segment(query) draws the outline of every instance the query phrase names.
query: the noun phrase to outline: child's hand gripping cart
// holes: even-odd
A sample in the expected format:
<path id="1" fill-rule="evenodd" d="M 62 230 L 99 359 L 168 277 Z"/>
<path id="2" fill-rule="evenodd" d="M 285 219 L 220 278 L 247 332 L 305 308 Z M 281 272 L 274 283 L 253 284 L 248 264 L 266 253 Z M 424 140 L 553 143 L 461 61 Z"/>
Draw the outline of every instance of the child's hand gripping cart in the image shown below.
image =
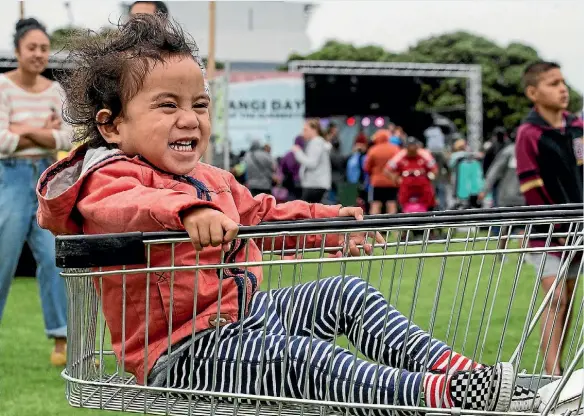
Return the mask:
<path id="1" fill-rule="evenodd" d="M 582 249 L 582 205 L 450 212 L 369 217 L 362 221 L 340 218 L 242 227 L 234 247 L 248 254 L 253 244 L 263 249 L 263 258 L 249 258 L 233 263 L 225 252 L 213 264 L 206 263 L 176 264 L 172 254 L 179 245 L 190 244 L 186 234 L 177 232 L 90 236 L 69 236 L 57 238 L 57 262 L 64 270 L 69 296 L 68 339 L 68 364 L 62 375 L 66 380 L 68 402 L 71 406 L 154 414 L 206 415 L 211 414 L 273 415 L 278 414 L 343 414 L 388 415 L 403 413 L 467 415 L 503 415 L 513 404 L 501 397 L 524 386 L 540 393 L 507 414 L 577 414 L 582 407 L 583 311 L 581 278 L 572 297 L 566 301 L 572 314 L 572 327 L 562 327 L 563 356 L 555 358 L 564 365 L 564 377 L 546 376 L 543 365 L 549 350 L 539 334 L 539 319 L 556 319 L 543 311 L 553 297 L 540 295 L 539 274 L 521 261 L 527 253 L 558 251 L 548 244 L 535 249 L 517 245 L 548 226 L 547 240 L 552 241 L 558 223 L 568 229 L 555 288 L 564 288 L 566 270 Z M 253 274 L 258 280 L 258 290 L 249 294 L 250 286 L 241 285 L 241 299 L 251 299 L 236 321 L 222 313 L 223 288 Z M 349 233 L 398 235 L 398 240 L 376 243 L 374 254 L 355 258 L 346 255 Z M 483 369 L 505 368 L 506 377 L 490 380 L 500 394 L 493 398 L 490 389 L 473 389 L 473 383 L 454 384 L 460 374 L 493 374 Z M 525 225 L 525 237 L 509 235 L 506 249 L 497 249 L 499 236 L 470 231 L 458 236 L 454 230 L 463 227 L 473 230 L 502 226 L 512 231 L 514 225 Z M 211 279 L 220 287 L 213 310 L 201 311 L 199 306 L 209 300 L 201 289 Z M 444 240 L 429 240 L 430 232 L 438 226 L 448 231 Z M 163 316 L 164 332 L 156 332 L 152 316 Z M 450 389 L 433 389 L 433 380 L 449 382 Z M 420 241 L 410 241 L 412 230 L 420 230 L 425 237 Z M 165 249 L 170 253 L 167 264 L 155 261 Z M 209 326 L 203 330 L 196 329 L 202 313 Z M 186 275 L 195 290 L 184 292 Z M 188 333 L 178 341 L 172 337 L 178 330 Z M 140 305 L 133 300 L 145 293 L 147 301 Z M 478 363 L 492 365 L 503 360 L 511 363 L 479 368 Z M 115 284 L 121 296 L 109 297 Z M 478 397 L 488 405 L 480 411 Z M 332 240 L 340 242 L 337 248 L 327 244 Z M 214 278 L 202 270 L 217 271 Z M 111 307 L 120 313 L 114 320 Z"/>

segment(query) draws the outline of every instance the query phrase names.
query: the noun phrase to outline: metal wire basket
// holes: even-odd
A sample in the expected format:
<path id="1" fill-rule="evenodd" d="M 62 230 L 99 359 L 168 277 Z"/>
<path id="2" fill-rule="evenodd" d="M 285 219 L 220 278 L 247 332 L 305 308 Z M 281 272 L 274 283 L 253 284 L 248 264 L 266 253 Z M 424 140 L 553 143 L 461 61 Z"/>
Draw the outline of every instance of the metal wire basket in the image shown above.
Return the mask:
<path id="1" fill-rule="evenodd" d="M 291 393 L 262 387 L 261 370 L 253 381 L 244 361 L 244 342 L 237 343 L 234 376 L 220 382 L 222 368 L 214 366 L 211 387 L 195 389 L 192 376 L 182 389 L 171 386 L 171 373 L 177 369 L 169 364 L 160 372 L 163 383 L 154 386 L 148 370 L 139 378 L 127 371 L 131 346 L 125 345 L 137 329 L 128 319 L 136 286 L 151 294 L 162 278 L 168 290 L 166 333 L 162 357 L 170 357 L 178 344 L 171 338 L 178 326 L 192 325 L 189 335 L 180 340 L 186 344 L 203 336 L 195 330 L 197 291 L 176 297 L 181 286 L 176 283 L 187 275 L 198 283 L 204 270 L 216 270 L 219 293 L 217 316 L 204 336 L 217 340 L 225 326 L 221 312 L 221 287 L 234 279 L 232 269 L 238 269 L 246 276 L 263 271 L 262 293 L 272 294 L 284 287 L 293 289 L 306 282 L 325 282 L 330 275 L 345 282 L 355 278 L 382 294 L 387 301 L 434 338 L 440 339 L 476 363 L 512 362 L 516 375 L 514 383 L 537 389 L 554 380 L 561 380 L 550 402 L 527 413 L 547 415 L 552 412 L 569 375 L 583 366 L 583 309 L 582 285 L 583 215 L 582 204 L 551 207 L 528 207 L 368 217 L 363 222 L 345 218 L 273 223 L 241 228 L 237 240 L 244 257 L 234 263 L 223 252 L 216 262 L 200 263 L 198 254 L 193 264 L 175 264 L 175 249 L 190 243 L 185 233 L 176 232 L 86 236 L 62 236 L 57 238 L 57 264 L 63 268 L 69 296 L 68 323 L 68 361 L 64 374 L 68 403 L 77 407 L 157 414 L 195 415 L 220 414 L 386 414 L 409 412 L 432 414 L 497 414 L 502 413 L 460 409 L 431 409 L 421 401 L 407 405 L 377 403 L 375 397 L 353 397 L 345 401 L 334 400 L 328 390 L 315 400 L 315 382 L 306 370 Z M 377 369 L 371 379 L 378 384 L 384 367 L 383 346 L 377 357 L 367 357 L 367 351 L 360 351 L 342 334 L 342 313 L 339 299 L 327 345 L 350 358 L 354 377 L 359 363 L 374 363 Z M 564 367 L 564 378 L 546 376 L 544 366 L 553 354 L 547 339 L 542 339 L 537 322 L 544 319 L 561 326 L 562 353 L 551 358 Z M 382 234 L 387 243 L 376 243 L 373 254 L 351 257 L 346 254 L 347 243 L 330 246 L 328 236 L 341 236 L 337 241 L 347 242 L 351 233 Z M 391 324 L 391 313 L 371 321 L 376 309 L 361 307 L 359 324 L 348 338 L 361 340 L 367 327 L 375 324 L 385 331 Z M 111 349 L 110 334 L 104 314 L 112 303 L 118 302 L 122 329 L 116 353 Z M 315 306 L 304 328 L 309 355 L 320 341 L 321 319 Z M 540 283 L 549 256 L 555 256 L 560 265 L 549 293 L 543 296 Z M 296 341 L 290 330 L 297 318 L 290 309 L 280 311 L 286 346 Z M 268 348 L 269 315 L 276 312 L 266 310 L 256 348 Z M 150 325 L 146 325 L 139 337 L 143 344 L 143 360 L 148 369 Z M 121 297 L 104 299 L 105 286 L 117 284 Z M 397 357 L 396 370 L 400 373 L 409 370 L 405 352 Z M 236 340 L 246 336 L 244 311 L 239 322 L 231 323 L 239 328 Z M 423 358 L 419 372 L 428 371 L 432 353 L 428 347 Z M 191 317 L 177 316 L 187 298 L 193 311 Z M 148 323 L 156 305 L 146 300 L 144 321 Z M 538 268 L 525 263 L 525 258 L 542 253 Z M 220 343 L 215 342 L 212 354 L 215 363 L 221 363 Z M 168 264 L 152 261 L 163 250 L 169 254 Z M 248 257 L 254 247 L 262 248 L 263 258 L 255 259 Z M 536 239 L 545 242 L 539 248 L 528 247 L 528 241 Z M 571 295 L 559 299 L 553 295 L 570 287 Z M 560 319 L 562 307 L 571 317 L 571 323 Z M 192 375 L 195 360 L 187 364 Z M 288 370 L 280 366 L 283 378 Z M 276 390 L 280 395 L 265 394 Z M 356 379 L 347 381 L 354 387 Z M 257 365 L 268 366 L 268 360 Z"/>

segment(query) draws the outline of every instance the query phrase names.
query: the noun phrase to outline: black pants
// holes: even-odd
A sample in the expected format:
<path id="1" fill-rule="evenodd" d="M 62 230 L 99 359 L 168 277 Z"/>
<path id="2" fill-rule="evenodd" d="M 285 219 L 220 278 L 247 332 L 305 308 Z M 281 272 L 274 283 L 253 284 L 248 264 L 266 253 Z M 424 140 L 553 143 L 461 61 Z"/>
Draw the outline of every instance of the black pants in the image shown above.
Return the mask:
<path id="1" fill-rule="evenodd" d="M 324 195 L 326 193 L 326 189 L 320 188 L 303 188 L 302 193 L 302 197 L 300 198 L 304 201 L 311 203 L 321 203 Z"/>

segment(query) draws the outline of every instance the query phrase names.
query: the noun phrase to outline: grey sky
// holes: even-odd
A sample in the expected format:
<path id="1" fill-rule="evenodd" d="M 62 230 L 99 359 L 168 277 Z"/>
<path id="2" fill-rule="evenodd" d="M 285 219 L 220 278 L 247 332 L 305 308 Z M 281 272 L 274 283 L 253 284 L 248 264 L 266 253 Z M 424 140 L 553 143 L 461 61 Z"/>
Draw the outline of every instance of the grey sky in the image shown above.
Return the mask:
<path id="1" fill-rule="evenodd" d="M 416 0 L 348 1 L 323 1 L 314 12 L 309 29 L 309 36 L 315 49 L 328 39 L 335 38 L 360 44 L 375 43 L 393 51 L 400 51 L 415 43 L 419 39 L 448 31 L 465 30 L 485 36 L 503 45 L 515 40 L 529 44 L 537 49 L 544 58 L 558 61 L 563 67 L 568 80 L 580 91 L 584 91 L 584 61 L 582 27 L 584 16 L 584 0 Z M 120 2 L 115 0 L 102 0 L 96 1 L 79 0 L 71 2 L 76 24 L 96 28 L 118 19 Z M 25 2 L 27 15 L 38 17 L 51 29 L 66 25 L 68 21 L 67 13 L 62 1 L 48 0 L 30 0 Z M 18 1 L 5 2 L 3 12 L 0 16 L 0 49 L 11 48 L 13 27 L 18 15 Z"/>

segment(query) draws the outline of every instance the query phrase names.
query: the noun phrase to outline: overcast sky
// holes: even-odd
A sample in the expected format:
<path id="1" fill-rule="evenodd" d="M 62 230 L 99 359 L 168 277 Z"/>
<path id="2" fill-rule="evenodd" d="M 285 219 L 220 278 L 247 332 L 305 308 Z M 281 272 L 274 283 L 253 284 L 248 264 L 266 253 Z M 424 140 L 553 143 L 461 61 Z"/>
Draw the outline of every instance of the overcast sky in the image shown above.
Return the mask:
<path id="1" fill-rule="evenodd" d="M 581 28 L 584 17 L 584 0 L 383 0 L 379 1 L 348 0 L 322 2 L 314 12 L 308 32 L 315 49 L 328 39 L 334 38 L 359 44 L 375 43 L 393 51 L 402 51 L 422 38 L 449 31 L 464 30 L 483 35 L 503 45 L 515 40 L 529 44 L 537 49 L 544 58 L 557 61 L 562 65 L 569 82 L 582 92 L 584 88 L 584 33 Z M 71 2 L 76 25 L 98 28 L 119 17 L 119 0 L 78 0 Z M 52 0 L 30 0 L 25 3 L 27 15 L 39 17 L 50 29 L 68 24 L 68 17 L 64 2 Z M 0 16 L 0 49 L 10 48 L 14 24 L 18 17 L 19 7 L 17 1 L 5 1 L 3 5 L 3 12 Z"/>

